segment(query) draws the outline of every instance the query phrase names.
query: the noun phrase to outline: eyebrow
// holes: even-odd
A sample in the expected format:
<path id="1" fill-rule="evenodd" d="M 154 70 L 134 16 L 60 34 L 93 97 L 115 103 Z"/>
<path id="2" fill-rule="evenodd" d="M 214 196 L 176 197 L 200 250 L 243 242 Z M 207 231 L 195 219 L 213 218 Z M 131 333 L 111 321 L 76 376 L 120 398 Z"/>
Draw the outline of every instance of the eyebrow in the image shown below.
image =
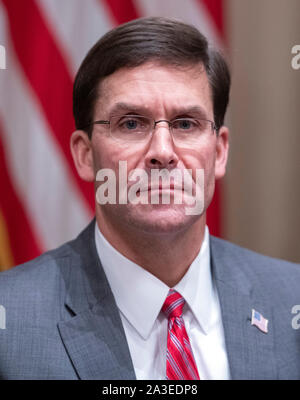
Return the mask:
<path id="1" fill-rule="evenodd" d="M 183 106 L 182 108 L 178 109 L 178 115 L 187 115 L 191 114 L 200 118 L 208 118 L 208 116 L 206 110 L 202 107 L 198 105 L 194 105 L 196 106 L 189 106 L 185 107 Z"/>
<path id="2" fill-rule="evenodd" d="M 143 106 L 140 106 L 129 103 L 119 102 L 114 105 L 109 114 L 110 114 L 110 116 L 114 115 L 119 112 L 125 112 L 129 113 L 130 112 L 139 114 L 142 113 L 146 113 L 146 115 L 149 111 L 147 113 L 147 108 Z"/>
<path id="3" fill-rule="evenodd" d="M 145 115 L 145 116 L 149 114 L 149 109 L 145 106 L 122 102 L 119 102 L 114 105 L 109 114 L 111 116 L 115 115 L 119 112 L 135 113 L 139 115 Z M 173 118 L 181 116 L 189 115 L 189 114 L 197 117 L 206 119 L 208 116 L 206 110 L 202 107 L 198 105 L 192 106 L 183 106 L 179 108 L 173 109 L 171 114 L 175 116 Z"/>

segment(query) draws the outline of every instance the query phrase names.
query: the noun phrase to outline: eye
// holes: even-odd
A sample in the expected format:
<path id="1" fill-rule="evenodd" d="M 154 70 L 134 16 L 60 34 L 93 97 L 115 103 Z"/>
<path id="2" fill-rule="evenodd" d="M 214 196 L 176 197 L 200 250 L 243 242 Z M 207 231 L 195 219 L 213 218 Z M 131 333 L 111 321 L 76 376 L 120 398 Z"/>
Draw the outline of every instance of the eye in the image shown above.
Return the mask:
<path id="1" fill-rule="evenodd" d="M 119 119 L 117 125 L 119 130 L 125 132 L 138 132 L 138 133 L 142 132 L 147 131 L 150 125 L 150 123 L 146 117 L 138 116 L 133 116 L 129 115 L 123 117 Z"/>
<path id="2" fill-rule="evenodd" d="M 179 122 L 179 125 L 181 129 L 190 129 L 191 125 L 191 122 L 188 120 L 183 120 Z"/>
<path id="3" fill-rule="evenodd" d="M 136 129 L 138 125 L 138 121 L 134 119 L 128 119 L 124 122 L 124 126 L 128 129 L 131 130 Z"/>
<path id="4" fill-rule="evenodd" d="M 173 124 L 173 129 L 177 130 L 186 131 L 190 131 L 196 129 L 198 126 L 197 121 L 192 119 L 176 119 L 178 120 L 174 120 L 172 126 Z"/>
<path id="5" fill-rule="evenodd" d="M 131 117 L 127 116 L 129 117 L 124 117 L 119 120 L 118 123 L 119 128 L 123 130 L 134 130 L 138 128 L 139 126 L 139 119 L 135 117 Z"/>

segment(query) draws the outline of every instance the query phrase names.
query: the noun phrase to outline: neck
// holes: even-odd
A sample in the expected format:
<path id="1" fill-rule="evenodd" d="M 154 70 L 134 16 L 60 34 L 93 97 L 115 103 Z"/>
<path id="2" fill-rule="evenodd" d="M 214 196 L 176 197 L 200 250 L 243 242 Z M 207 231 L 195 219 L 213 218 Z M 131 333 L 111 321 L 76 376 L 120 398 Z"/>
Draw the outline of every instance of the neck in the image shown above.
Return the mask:
<path id="1" fill-rule="evenodd" d="M 119 223 L 116 227 L 105 219 L 103 213 L 96 211 L 96 218 L 99 229 L 109 243 L 124 256 L 137 264 L 155 276 L 171 288 L 173 287 L 180 281 L 199 252 L 204 238 L 205 226 L 205 214 L 202 215 L 200 219 L 186 229 L 176 233 L 159 235 L 156 233 L 147 233 L 135 230 L 128 226 L 123 226 Z"/>

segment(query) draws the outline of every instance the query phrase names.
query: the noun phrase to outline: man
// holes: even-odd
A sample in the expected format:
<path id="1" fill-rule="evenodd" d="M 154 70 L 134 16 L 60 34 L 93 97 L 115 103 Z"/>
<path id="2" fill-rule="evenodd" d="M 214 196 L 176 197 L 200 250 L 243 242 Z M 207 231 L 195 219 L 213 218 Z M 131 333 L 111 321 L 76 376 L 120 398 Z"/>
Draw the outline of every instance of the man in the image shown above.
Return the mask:
<path id="1" fill-rule="evenodd" d="M 213 196 L 215 180 L 224 177 L 228 152 L 228 130 L 223 124 L 229 96 L 230 76 L 225 62 L 218 52 L 208 48 L 206 39 L 193 27 L 176 21 L 160 18 L 146 18 L 133 21 L 109 32 L 92 48 L 81 65 L 74 84 L 74 115 L 77 129 L 71 137 L 71 151 L 80 178 L 95 184 L 96 202 L 96 218 L 75 240 L 28 263 L 0 275 L 0 303 L 6 309 L 6 329 L 0 330 L 0 375 L 3 379 L 300 379 L 300 335 L 292 326 L 292 307 L 299 303 L 298 286 L 300 270 L 298 265 L 265 257 L 209 235 L 206 225 L 206 211 Z M 157 180 L 153 179 L 155 171 L 163 173 Z M 199 212 L 191 212 L 197 202 Z M 167 174 L 170 185 L 165 186 Z"/>

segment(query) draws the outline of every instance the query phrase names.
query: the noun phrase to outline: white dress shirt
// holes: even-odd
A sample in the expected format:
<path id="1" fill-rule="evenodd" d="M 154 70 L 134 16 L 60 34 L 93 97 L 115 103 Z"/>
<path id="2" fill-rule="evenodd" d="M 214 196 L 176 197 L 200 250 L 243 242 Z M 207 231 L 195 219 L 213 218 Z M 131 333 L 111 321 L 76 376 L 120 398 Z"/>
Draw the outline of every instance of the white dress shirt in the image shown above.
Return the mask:
<path id="1" fill-rule="evenodd" d="M 155 379 L 159 380 L 166 379 L 167 321 L 161 309 L 169 291 L 169 287 L 153 275 L 122 255 L 106 240 L 95 223 L 95 237 L 97 251 L 117 304 L 127 339 L 136 377 L 142 380 Z M 182 279 L 173 289 L 180 293 L 186 301 L 183 310 L 183 317 L 187 333 L 189 337 L 200 379 L 230 379 L 230 374 L 225 344 L 221 313 L 217 292 L 211 275 L 210 260 L 209 233 L 206 225 L 204 239 L 199 253 Z"/>

